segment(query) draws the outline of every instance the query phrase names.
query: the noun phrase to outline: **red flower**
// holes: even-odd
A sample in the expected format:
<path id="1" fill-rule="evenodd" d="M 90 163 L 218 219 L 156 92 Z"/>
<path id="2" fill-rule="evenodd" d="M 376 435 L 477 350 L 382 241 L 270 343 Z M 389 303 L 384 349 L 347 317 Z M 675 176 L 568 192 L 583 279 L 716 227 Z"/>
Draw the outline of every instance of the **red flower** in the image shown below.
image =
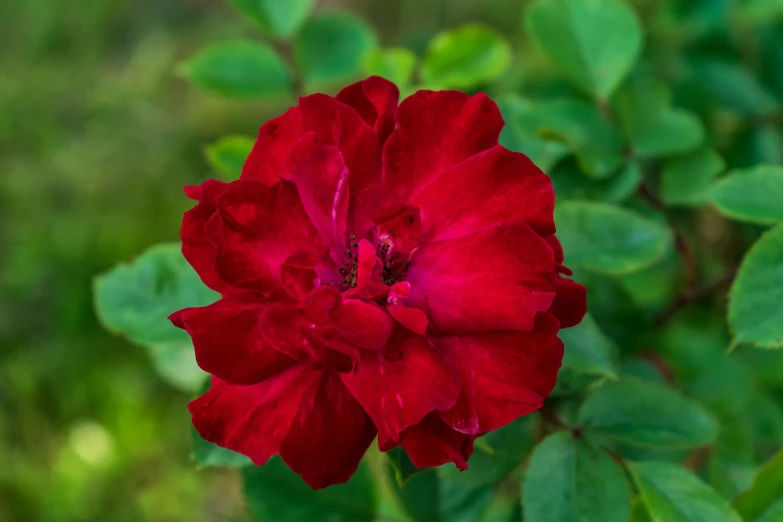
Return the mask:
<path id="1" fill-rule="evenodd" d="M 209 306 L 176 312 L 171 320 L 191 334 L 199 365 L 214 376 L 211 389 L 189 405 L 195 427 L 204 439 L 247 455 L 259 466 L 276 453 L 314 488 L 348 480 L 377 431 L 381 451 L 401 444 L 417 466 L 435 466 L 451 461 L 464 470 L 475 438 L 536 410 L 554 386 L 564 350 L 557 330 L 577 324 L 585 313 L 585 288 L 567 279 L 553 220 L 554 195 L 550 180 L 527 157 L 497 145 L 503 121 L 495 104 L 483 94 L 420 91 L 398 104 L 398 88 L 381 78 L 373 77 L 344 89 L 334 98 L 318 94 L 299 99 L 299 105 L 263 125 L 240 179 L 229 184 L 210 180 L 185 192 L 199 203 L 183 217 L 183 253 L 207 285 L 221 293 L 223 299 Z"/>

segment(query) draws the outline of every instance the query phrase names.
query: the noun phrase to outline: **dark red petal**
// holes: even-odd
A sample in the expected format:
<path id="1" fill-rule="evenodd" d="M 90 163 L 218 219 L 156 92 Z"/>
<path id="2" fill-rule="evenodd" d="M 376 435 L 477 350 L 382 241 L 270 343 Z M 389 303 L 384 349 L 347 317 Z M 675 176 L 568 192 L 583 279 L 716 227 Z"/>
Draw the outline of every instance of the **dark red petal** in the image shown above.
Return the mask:
<path id="1" fill-rule="evenodd" d="M 277 375 L 252 386 L 233 386 L 213 376 L 210 391 L 188 404 L 194 426 L 204 440 L 246 455 L 257 465 L 262 465 L 278 451 L 292 423 L 297 416 L 314 372 L 307 366 L 298 364 Z"/>
<path id="2" fill-rule="evenodd" d="M 458 432 L 452 429 L 435 414 L 430 414 L 420 423 L 407 429 L 402 435 L 401 444 L 413 463 L 417 468 L 434 467 L 453 462 L 461 471 L 468 468 L 467 462 L 473 451 L 474 436 Z"/>
<path id="3" fill-rule="evenodd" d="M 395 127 L 397 107 L 399 98 L 399 90 L 394 84 L 380 77 L 374 76 L 346 87 L 337 94 L 336 99 L 354 108 L 368 125 L 374 128 L 382 145 Z"/>
<path id="4" fill-rule="evenodd" d="M 390 289 L 386 307 L 391 316 L 404 327 L 419 335 L 425 336 L 429 322 L 425 313 L 417 308 L 406 307 L 403 300 L 408 297 L 410 293 L 410 284 L 407 282 L 401 282 L 396 284 Z"/>
<path id="5" fill-rule="evenodd" d="M 284 175 L 284 161 L 290 150 L 306 131 L 303 126 L 299 107 L 292 107 L 283 114 L 267 122 L 260 128 L 257 140 L 243 167 L 241 179 L 255 179 L 268 186 L 275 184 Z"/>
<path id="6" fill-rule="evenodd" d="M 424 227 L 423 233 L 427 238 L 438 239 L 460 236 L 472 231 L 492 225 L 501 221 L 525 223 L 542 236 L 555 233 L 553 216 L 555 197 L 550 179 L 524 154 L 512 152 L 499 145 L 488 150 L 472 156 L 435 179 L 411 198 L 411 204 L 419 207 Z"/>
<path id="7" fill-rule="evenodd" d="M 427 343 L 426 339 L 398 327 L 382 352 L 363 351 L 362 359 L 355 372 L 341 375 L 344 383 L 371 417 L 379 431 L 379 447 L 384 451 L 396 445 L 403 430 L 419 422 L 429 413 L 436 410 L 443 411 L 454 405 L 459 388 L 456 378 L 440 354 Z"/>
<path id="8" fill-rule="evenodd" d="M 558 277 L 557 291 L 556 296 L 548 312 L 556 317 L 560 323 L 560 328 L 567 328 L 575 326 L 580 323 L 587 311 L 586 298 L 586 287 L 566 278 Z"/>
<path id="9" fill-rule="evenodd" d="M 307 389 L 296 411 L 296 419 L 293 423 L 279 450 L 280 456 L 292 470 L 301 475 L 315 488 L 346 479 L 347 470 L 354 470 L 377 432 L 370 419 L 356 400 L 352 397 L 335 372 L 311 370 L 312 376 L 307 384 Z"/>
<path id="10" fill-rule="evenodd" d="M 520 223 L 490 227 L 459 238 L 429 243 L 418 250 L 406 278 L 412 287 L 406 305 L 426 310 L 431 326 L 445 332 L 463 332 L 505 329 L 531 330 L 536 313 L 548 310 L 555 296 L 556 279 L 552 249 L 528 226 Z"/>
<path id="11" fill-rule="evenodd" d="M 306 483 L 315 490 L 324 488 L 329 486 L 343 483 L 349 480 L 358 468 L 358 462 L 352 465 L 333 472 L 320 474 L 301 474 L 300 476 L 303 480 Z"/>
<path id="12" fill-rule="evenodd" d="M 388 203 L 406 202 L 410 196 L 455 165 L 473 155 L 497 145 L 500 132 L 503 126 L 503 120 L 495 103 L 482 93 L 471 96 L 458 91 L 419 91 L 402 101 L 397 114 L 398 127 L 387 140 L 383 152 L 383 168 L 384 200 Z"/>
<path id="13" fill-rule="evenodd" d="M 388 292 L 388 288 L 382 281 L 382 275 L 383 263 L 377 256 L 376 249 L 369 240 L 363 239 L 359 241 L 358 252 L 357 281 L 356 291 L 359 296 L 365 299 L 374 299 L 384 295 Z"/>
<path id="14" fill-rule="evenodd" d="M 373 350 L 379 350 L 384 347 L 392 332 L 394 322 L 387 312 L 375 303 L 349 299 L 331 313 L 331 319 L 337 330 L 346 341 L 358 347 Z"/>
<path id="15" fill-rule="evenodd" d="M 307 330 L 316 328 L 315 324 L 302 313 L 295 302 L 269 304 L 260 316 L 259 327 L 264 339 L 276 349 L 298 360 L 307 360 L 310 354 L 309 342 L 303 332 Z"/>
<path id="16" fill-rule="evenodd" d="M 432 337 L 432 341 L 441 351 L 456 371 L 461 382 L 461 391 L 457 404 L 441 416 L 454 430 L 470 434 L 478 434 L 494 430 L 538 409 L 554 387 L 563 356 L 563 344 L 557 337 L 558 321 L 547 313 L 537 315 L 534 332 L 492 332 L 455 336 Z"/>
<path id="17" fill-rule="evenodd" d="M 290 256 L 296 254 L 307 255 L 321 260 L 327 252 L 327 248 L 304 210 L 295 187 L 292 183 L 282 180 L 270 188 L 255 180 L 239 180 L 231 183 L 219 199 L 218 205 L 225 226 L 224 241 L 221 249 L 243 259 L 247 266 L 260 267 L 265 264 L 272 276 L 279 277 L 280 266 Z"/>
<path id="18" fill-rule="evenodd" d="M 291 256 L 281 265 L 280 272 L 281 282 L 284 289 L 291 297 L 297 300 L 303 299 L 320 284 L 320 280 L 315 268 L 320 261 L 306 254 L 296 254 Z"/>
<path id="19" fill-rule="evenodd" d="M 342 251 L 346 242 L 346 224 L 349 200 L 348 171 L 338 147 L 325 145 L 313 132 L 309 132 L 292 148 L 286 160 L 287 176 L 296 186 L 303 205 L 312 222 L 319 231 L 323 239 L 342 257 Z"/>
<path id="20" fill-rule="evenodd" d="M 251 305 L 223 299 L 206 307 L 185 309 L 178 315 L 177 320 L 192 338 L 197 362 L 203 370 L 231 384 L 242 385 L 254 384 L 278 374 L 293 365 L 295 361 L 274 348 L 262 337 L 259 327 L 260 316 L 264 309 L 264 305 Z"/>
<path id="21" fill-rule="evenodd" d="M 399 205 L 392 207 L 388 207 L 374 217 L 374 221 L 378 228 L 378 237 L 383 244 L 388 245 L 388 257 L 393 258 L 398 258 L 400 265 L 409 258 L 411 252 L 420 246 L 422 234 L 420 213 L 419 209 L 410 205 Z"/>
<path id="22" fill-rule="evenodd" d="M 555 263 L 561 264 L 564 260 L 564 255 L 562 245 L 554 234 L 547 236 L 543 238 L 549 245 L 553 251 L 555 259 Z"/>
<path id="23" fill-rule="evenodd" d="M 371 213 L 377 210 L 381 186 L 380 180 L 381 152 L 377 134 L 362 119 L 354 109 L 326 95 L 316 94 L 299 99 L 299 104 L 305 127 L 314 132 L 325 145 L 338 147 L 349 172 L 348 180 L 350 195 L 348 214 L 348 225 L 349 233 L 360 235 L 364 233 L 369 224 Z"/>

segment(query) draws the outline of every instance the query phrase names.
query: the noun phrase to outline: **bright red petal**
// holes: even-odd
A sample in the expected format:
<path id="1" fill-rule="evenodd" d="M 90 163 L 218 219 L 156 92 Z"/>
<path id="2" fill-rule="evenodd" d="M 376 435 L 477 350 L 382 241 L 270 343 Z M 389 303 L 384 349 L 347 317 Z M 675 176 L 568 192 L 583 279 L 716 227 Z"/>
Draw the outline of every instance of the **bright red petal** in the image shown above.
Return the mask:
<path id="1" fill-rule="evenodd" d="M 406 279 L 411 285 L 410 295 L 405 304 L 425 310 L 433 327 L 445 332 L 464 332 L 508 329 L 531 330 L 536 313 L 548 310 L 555 296 L 556 277 L 552 250 L 531 228 L 523 224 L 510 224 L 490 227 L 459 238 L 429 243 L 418 250 Z"/>
<path id="2" fill-rule="evenodd" d="M 478 434 L 494 430 L 538 409 L 554 387 L 563 356 L 563 344 L 557 337 L 559 326 L 555 318 L 547 314 L 539 314 L 536 319 L 534 332 L 492 332 L 455 336 L 433 337 L 432 341 L 441 351 L 458 374 L 461 382 L 461 393 L 455 406 L 440 416 L 455 430 L 469 434 Z"/>
<path id="3" fill-rule="evenodd" d="M 358 347 L 373 350 L 379 350 L 385 346 L 392 332 L 394 322 L 388 313 L 375 303 L 356 300 L 348 300 L 343 303 L 331 313 L 331 319 L 336 329 L 346 341 Z"/>
<path id="4" fill-rule="evenodd" d="M 434 467 L 452 462 L 461 470 L 466 470 L 468 466 L 467 462 L 473 451 L 474 436 L 458 432 L 451 428 L 434 414 L 430 414 L 420 423 L 407 429 L 403 434 L 401 444 L 413 463 L 417 468 Z"/>
<path id="5" fill-rule="evenodd" d="M 398 127 L 387 140 L 383 152 L 384 201 L 391 204 L 403 202 L 450 168 L 473 155 L 497 145 L 503 121 L 496 104 L 483 94 L 470 95 L 457 91 L 418 91 L 401 102 L 397 115 Z"/>
<path id="6" fill-rule="evenodd" d="M 259 322 L 264 306 L 222 300 L 202 308 L 189 308 L 177 313 L 177 317 L 172 319 L 175 324 L 186 330 L 192 338 L 197 362 L 203 370 L 231 384 L 242 385 L 254 384 L 277 375 L 294 364 L 294 360 L 274 348 L 262 337 L 259 327 Z"/>
<path id="7" fill-rule="evenodd" d="M 548 312 L 556 317 L 560 323 L 560 328 L 567 328 L 575 326 L 580 323 L 587 311 L 586 298 L 586 287 L 566 278 L 558 277 L 557 291 L 556 296 Z"/>
<path id="8" fill-rule="evenodd" d="M 241 178 L 257 180 L 266 185 L 270 186 L 276 183 L 284 174 L 284 161 L 290 150 L 306 131 L 303 125 L 300 111 L 298 107 L 292 107 L 283 114 L 267 122 L 260 128 L 257 140 L 243 167 Z"/>
<path id="9" fill-rule="evenodd" d="M 335 372 L 312 370 L 306 391 L 296 410 L 296 417 L 278 452 L 291 469 L 302 476 L 312 487 L 322 487 L 329 484 L 344 481 L 351 475 L 346 472 L 355 469 L 377 432 L 370 419 L 356 400 L 352 397 Z"/>
<path id="10" fill-rule="evenodd" d="M 397 108 L 399 97 L 399 90 L 394 84 L 380 77 L 374 76 L 346 87 L 337 94 L 336 99 L 354 108 L 366 123 L 375 129 L 375 130 L 382 145 L 394 129 L 395 125 Z"/>
<path id="11" fill-rule="evenodd" d="M 454 237 L 501 222 L 524 222 L 541 235 L 553 234 L 555 230 L 553 216 L 555 197 L 550 179 L 523 154 L 510 151 L 499 145 L 484 152 L 472 156 L 435 179 L 411 198 L 410 203 L 420 209 L 425 237 L 435 239 Z"/>
<path id="12" fill-rule="evenodd" d="M 459 390 L 457 379 L 440 354 L 427 343 L 426 339 L 398 327 L 382 352 L 362 352 L 362 360 L 354 372 L 341 375 L 343 381 L 378 427 L 380 449 L 384 451 L 396 445 L 403 430 L 419 422 L 429 413 L 436 410 L 444 411 L 453 405 Z"/>

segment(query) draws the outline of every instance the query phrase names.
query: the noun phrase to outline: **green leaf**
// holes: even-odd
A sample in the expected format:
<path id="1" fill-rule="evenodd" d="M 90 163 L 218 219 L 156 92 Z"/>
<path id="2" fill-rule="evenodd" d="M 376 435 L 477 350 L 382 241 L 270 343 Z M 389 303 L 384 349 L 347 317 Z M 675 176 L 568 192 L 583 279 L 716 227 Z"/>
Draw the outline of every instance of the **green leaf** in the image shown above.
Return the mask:
<path id="1" fill-rule="evenodd" d="M 601 180 L 592 179 L 583 175 L 576 166 L 569 161 L 564 161 L 549 173 L 559 202 L 568 199 L 601 201 L 609 203 L 618 203 L 626 201 L 634 195 L 643 179 L 643 174 L 637 161 L 629 161 L 619 173 L 607 179 Z"/>
<path id="2" fill-rule="evenodd" d="M 693 77 L 714 99 L 717 103 L 741 113 L 750 115 L 768 113 L 777 109 L 778 105 L 774 97 L 765 90 L 756 77 L 741 64 L 717 58 L 702 58 L 692 61 L 691 65 Z"/>
<path id="3" fill-rule="evenodd" d="M 440 518 L 439 508 L 440 500 L 439 496 L 440 485 L 438 476 L 434 469 L 427 469 L 411 478 L 409 482 L 397 489 L 396 494 L 404 509 L 413 522 L 437 522 Z"/>
<path id="4" fill-rule="evenodd" d="M 146 347 L 158 372 L 171 384 L 186 391 L 197 390 L 206 375 L 197 366 L 191 341 L 187 333 L 173 326 L 166 318 L 172 313 L 186 307 L 204 306 L 214 301 L 220 296 L 205 286 L 181 254 L 180 244 L 162 244 L 150 248 L 132 263 L 120 265 L 96 278 L 94 292 L 96 312 L 100 320 L 108 330 L 126 337 L 132 342 Z"/>
<path id="5" fill-rule="evenodd" d="M 607 377 L 584 373 L 575 370 L 568 366 L 562 366 L 558 373 L 556 385 L 551 393 L 552 397 L 566 397 L 584 393 L 588 390 L 600 385 Z"/>
<path id="6" fill-rule="evenodd" d="M 537 0 L 527 9 L 526 21 L 528 30 L 541 49 L 545 51 L 559 69 L 576 85 L 600 99 L 607 99 L 631 69 L 642 48 L 642 28 L 633 10 L 624 3 L 617 0 Z"/>
<path id="7" fill-rule="evenodd" d="M 247 136 L 234 135 L 224 137 L 212 144 L 206 147 L 205 152 L 206 157 L 211 166 L 220 174 L 220 179 L 227 181 L 232 181 L 240 178 L 243 166 L 253 147 L 255 141 L 254 138 Z"/>
<path id="8" fill-rule="evenodd" d="M 330 11 L 311 18 L 303 27 L 295 40 L 294 49 L 294 58 L 302 74 L 306 86 L 312 89 L 327 85 L 341 83 L 361 75 L 364 57 L 378 46 L 373 29 L 362 20 L 345 11 Z"/>
<path id="9" fill-rule="evenodd" d="M 191 427 L 191 456 L 198 468 L 215 467 L 243 467 L 252 463 L 249 458 L 239 453 L 218 446 L 202 439 L 195 428 Z"/>
<path id="10" fill-rule="evenodd" d="M 783 347 L 783 273 L 783 223 L 769 231 L 753 245 L 743 260 L 729 295 L 728 318 L 729 324 L 735 336 L 735 342 L 749 342 L 764 348 L 776 348 Z"/>
<path id="11" fill-rule="evenodd" d="M 725 165 L 723 160 L 715 150 L 708 148 L 703 148 L 688 154 L 668 161 L 663 168 L 661 180 L 660 195 L 663 201 L 669 205 L 692 206 L 698 206 L 708 202 L 710 188 L 714 179 L 724 170 Z"/>
<path id="12" fill-rule="evenodd" d="M 780 522 L 783 518 L 783 498 L 781 498 L 766 511 L 758 520 L 758 522 Z"/>
<path id="13" fill-rule="evenodd" d="M 474 522 L 481 519 L 492 501 L 493 489 L 488 486 L 468 486 L 460 484 L 456 484 L 446 481 L 441 481 L 439 494 L 441 519 L 444 522 Z"/>
<path id="14" fill-rule="evenodd" d="M 781 202 L 783 198 L 783 167 L 775 165 L 761 165 L 748 169 L 731 171 L 728 175 L 717 182 L 711 189 L 709 193 L 710 200 L 721 213 L 735 220 L 768 225 L 783 221 L 783 206 Z"/>
<path id="15" fill-rule="evenodd" d="M 404 89 L 409 85 L 416 66 L 417 57 L 412 52 L 404 48 L 388 48 L 372 51 L 366 54 L 363 59 L 363 69 L 365 74 L 369 76 L 376 75 L 384 78 L 396 84 L 400 89 Z"/>
<path id="16" fill-rule="evenodd" d="M 617 378 L 613 355 L 616 350 L 612 343 L 602 332 L 589 312 L 578 326 L 561 330 L 559 335 L 565 346 L 565 353 L 563 361 L 563 365 L 583 373 L 599 375 L 613 379 Z"/>
<path id="17" fill-rule="evenodd" d="M 508 70 L 512 60 L 511 47 L 504 37 L 488 27 L 477 24 L 470 24 L 439 33 L 431 42 L 422 62 L 421 76 L 424 83 L 439 88 L 454 88 L 467 89 L 497 79 Z"/>
<path id="18" fill-rule="evenodd" d="M 469 462 L 469 467 L 467 471 L 461 472 L 453 465 L 438 467 L 438 473 L 441 478 L 456 484 L 472 485 L 476 486 L 493 483 L 507 475 L 522 462 L 523 457 L 532 449 L 534 421 L 532 416 L 524 416 L 509 424 L 491 432 L 477 439 L 477 444 Z"/>
<path id="19" fill-rule="evenodd" d="M 632 444 L 674 449 L 700 446 L 712 442 L 717 436 L 718 425 L 713 416 L 694 401 L 683 396 L 667 386 L 623 375 L 618 381 L 607 381 L 599 388 L 589 394 L 579 413 L 579 422 L 593 432 Z"/>
<path id="20" fill-rule="evenodd" d="M 752 487 L 735 500 L 734 506 L 746 522 L 756 522 L 770 516 L 768 512 L 772 510 L 778 511 L 780 507 L 776 505 L 783 497 L 783 451 L 780 451 L 773 459 L 761 468 Z"/>
<path id="21" fill-rule="evenodd" d="M 597 178 L 606 178 L 616 171 L 623 161 L 623 143 L 619 130 L 608 121 L 595 106 L 578 100 L 564 99 L 539 104 L 530 116 L 530 123 L 540 138 L 561 140 L 569 146 L 576 156 L 583 171 L 590 176 Z"/>
<path id="22" fill-rule="evenodd" d="M 270 46 L 262 43 L 239 40 L 212 45 L 202 50 L 181 66 L 181 72 L 198 86 L 232 98 L 258 98 L 283 96 L 289 92 L 291 80 L 288 67 Z"/>
<path id="23" fill-rule="evenodd" d="M 535 113 L 536 107 L 533 102 L 513 95 L 508 95 L 498 101 L 505 124 L 499 139 L 500 143 L 510 150 L 526 154 L 538 167 L 547 172 L 562 159 L 570 153 L 569 146 L 559 141 L 543 139 L 537 135 L 538 123 L 538 118 Z"/>
<path id="24" fill-rule="evenodd" d="M 580 267 L 611 274 L 619 274 L 628 273 L 651 265 L 663 256 L 672 240 L 672 234 L 667 228 L 626 209 L 602 203 L 569 201 L 558 206 L 555 211 L 555 219 L 558 230 L 558 236 L 563 246 L 568 266 Z"/>
<path id="25" fill-rule="evenodd" d="M 658 462 L 629 463 L 629 469 L 653 520 L 659 521 L 694 522 L 742 522 L 739 516 L 719 494 L 695 476 L 677 464 Z"/>
<path id="26" fill-rule="evenodd" d="M 106 328 L 115 333 L 123 335 L 136 344 L 149 345 L 190 339 L 185 332 L 173 326 L 166 318 L 172 313 L 186 307 L 204 306 L 217 300 L 219 295 L 205 286 L 182 255 L 180 244 L 160 244 L 152 247 L 131 263 L 119 265 L 108 272 L 98 276 L 95 281 L 95 302 L 97 315 Z"/>
<path id="27" fill-rule="evenodd" d="M 711 450 L 706 471 L 706 478 L 714 489 L 730 500 L 746 489 L 752 484 L 756 469 L 754 458 L 753 444 L 750 427 L 741 416 L 734 412 L 724 412 L 719 413 L 720 428 L 718 437 Z"/>
<path id="28" fill-rule="evenodd" d="M 640 76 L 632 79 L 619 93 L 614 103 L 614 110 L 635 153 L 642 157 L 664 156 L 686 152 L 699 146 L 704 140 L 704 128 L 697 117 L 681 109 L 673 109 L 670 105 L 670 93 L 664 84 L 650 78 Z"/>
<path id="29" fill-rule="evenodd" d="M 403 487 L 413 476 L 422 471 L 414 465 L 405 451 L 400 445 L 386 452 L 386 456 L 387 456 L 391 465 L 395 472 L 396 481 L 399 487 Z"/>
<path id="30" fill-rule="evenodd" d="M 630 515 L 630 492 L 622 468 L 605 453 L 580 438 L 574 438 L 569 432 L 560 432 L 549 436 L 537 446 L 531 458 L 525 475 L 523 487 L 523 509 L 525 522 L 570 522 L 578 520 L 582 522 L 627 522 Z"/>
<path id="31" fill-rule="evenodd" d="M 243 468 L 242 473 L 245 495 L 251 513 L 257 521 L 294 522 L 373 522 L 376 516 L 376 491 L 371 475 L 365 464 L 361 463 L 358 469 L 348 482 L 314 491 L 297 475 L 288 468 L 279 457 L 273 457 L 263 466 L 254 466 Z"/>
<path id="32" fill-rule="evenodd" d="M 230 0 L 233 5 L 261 28 L 264 33 L 272 37 L 285 38 L 290 37 L 308 17 L 316 0 Z"/>

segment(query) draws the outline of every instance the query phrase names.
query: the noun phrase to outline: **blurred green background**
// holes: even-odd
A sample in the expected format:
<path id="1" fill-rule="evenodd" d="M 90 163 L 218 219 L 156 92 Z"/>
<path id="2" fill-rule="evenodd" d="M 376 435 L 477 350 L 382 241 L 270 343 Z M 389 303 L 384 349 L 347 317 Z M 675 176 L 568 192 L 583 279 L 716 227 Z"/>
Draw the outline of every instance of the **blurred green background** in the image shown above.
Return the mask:
<path id="1" fill-rule="evenodd" d="M 207 43 L 241 36 L 258 37 L 258 31 L 225 2 L 210 0 L 3 0 L 0 4 L 0 332 L 0 522 L 119 521 L 208 521 L 247 520 L 235 473 L 216 470 L 195 471 L 189 460 L 188 395 L 164 383 L 153 369 L 146 352 L 103 330 L 93 312 L 91 284 L 94 275 L 135 256 L 156 242 L 177 240 L 182 212 L 191 206 L 180 188 L 213 176 L 202 154 L 203 145 L 227 133 L 254 134 L 259 125 L 294 101 L 285 99 L 271 106 L 229 101 L 195 89 L 175 74 L 177 64 Z M 520 32 L 523 4 L 518 1 L 375 0 L 347 2 L 319 1 L 316 10 L 344 6 L 372 23 L 385 45 L 405 45 L 419 51 L 438 29 L 480 19 L 508 34 Z"/>

